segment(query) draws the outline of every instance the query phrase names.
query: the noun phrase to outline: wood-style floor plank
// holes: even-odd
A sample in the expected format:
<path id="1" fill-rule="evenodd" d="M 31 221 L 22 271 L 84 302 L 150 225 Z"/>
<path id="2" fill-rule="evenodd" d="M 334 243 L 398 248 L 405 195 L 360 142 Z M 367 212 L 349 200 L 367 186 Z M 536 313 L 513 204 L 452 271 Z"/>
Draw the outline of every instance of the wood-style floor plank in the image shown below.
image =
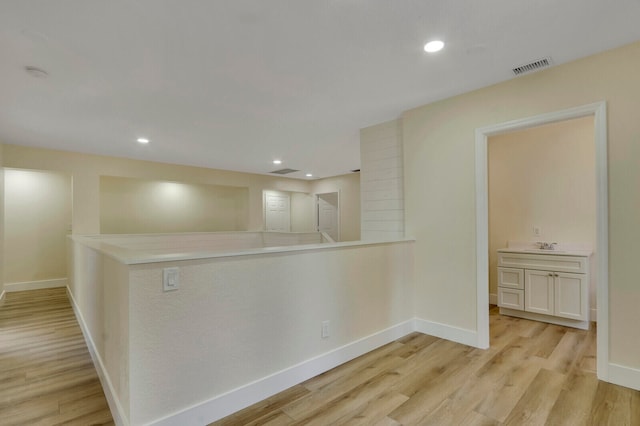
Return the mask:
<path id="1" fill-rule="evenodd" d="M 317 407 L 332 403 L 338 396 L 345 395 L 376 377 L 388 371 L 395 366 L 403 362 L 403 359 L 392 355 L 390 352 L 381 357 L 374 359 L 368 364 L 357 369 L 347 376 L 338 377 L 332 382 L 286 405 L 283 410 L 286 414 L 295 419 L 298 420 L 308 417 L 310 413 L 315 412 Z"/>
<path id="2" fill-rule="evenodd" d="M 49 289 L 7 293 L 4 302 L 0 307 L 0 424 L 5 425 L 112 425 L 113 421 L 99 380 L 66 293 L 66 288 Z"/>
<path id="3" fill-rule="evenodd" d="M 598 383 L 597 377 L 591 372 L 578 369 L 575 369 L 565 382 L 563 388 L 554 405 L 547 419 L 547 424 L 555 426 L 571 426 L 575 424 L 588 424 L 592 409 L 591 405 L 597 389 Z"/>
<path id="4" fill-rule="evenodd" d="M 329 384 L 333 383 L 335 380 L 343 376 L 367 367 L 369 363 L 380 358 L 393 351 L 400 349 L 400 350 L 404 349 L 404 345 L 398 342 L 392 342 L 392 343 L 385 345 L 378 349 L 354 359 L 340 366 L 340 369 L 333 369 L 319 375 L 308 380 L 302 384 L 309 390 L 314 391 L 322 388 Z"/>
<path id="5" fill-rule="evenodd" d="M 544 424 L 554 403 L 562 389 L 562 384 L 566 378 L 563 374 L 542 368 L 538 373 L 516 405 L 509 415 L 504 424 L 509 426 L 530 425 L 532 426 Z"/>
<path id="6" fill-rule="evenodd" d="M 449 425 L 487 426 L 492 425 L 615 425 L 640 426 L 640 392 L 598 381 L 595 373 L 596 333 L 595 324 L 587 331 L 499 315 L 497 308 L 490 310 L 491 349 L 480 350 L 418 333 L 411 334 L 311 379 L 293 388 L 212 424 L 217 425 L 315 425 L 372 425 L 376 426 Z"/>
<path id="7" fill-rule="evenodd" d="M 636 395 L 636 391 L 604 382 L 599 382 L 597 388 L 592 406 L 590 424 L 595 425 L 635 425 L 640 424 L 640 419 L 630 417 L 637 415 L 637 411 L 632 410 L 632 402 Z"/>
<path id="8" fill-rule="evenodd" d="M 247 424 L 259 420 L 264 423 L 268 423 L 279 417 L 284 421 L 288 420 L 294 422 L 291 418 L 280 411 L 281 407 L 299 399 L 310 392 L 307 388 L 302 385 L 297 385 L 251 406 L 232 415 L 227 417 L 219 422 L 219 426 L 231 426 L 241 424 Z M 272 413 L 276 413 L 275 417 Z"/>

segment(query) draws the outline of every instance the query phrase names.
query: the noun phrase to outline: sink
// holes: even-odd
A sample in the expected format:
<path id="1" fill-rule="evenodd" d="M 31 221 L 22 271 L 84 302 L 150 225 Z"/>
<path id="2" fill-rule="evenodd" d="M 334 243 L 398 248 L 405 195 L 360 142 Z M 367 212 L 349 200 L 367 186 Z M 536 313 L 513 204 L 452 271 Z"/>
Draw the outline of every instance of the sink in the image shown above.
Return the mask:
<path id="1" fill-rule="evenodd" d="M 539 249 L 525 249 L 522 251 L 526 252 L 537 253 L 558 254 L 565 253 L 567 252 L 562 250 Z"/>

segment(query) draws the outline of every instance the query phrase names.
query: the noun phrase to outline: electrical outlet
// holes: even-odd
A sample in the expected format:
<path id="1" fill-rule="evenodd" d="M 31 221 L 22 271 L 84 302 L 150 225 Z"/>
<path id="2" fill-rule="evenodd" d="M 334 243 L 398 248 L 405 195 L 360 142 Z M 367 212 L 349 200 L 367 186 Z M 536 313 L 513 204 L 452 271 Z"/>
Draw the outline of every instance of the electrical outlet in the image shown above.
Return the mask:
<path id="1" fill-rule="evenodd" d="M 321 325 L 321 337 L 324 338 L 328 338 L 330 335 L 330 321 L 328 320 L 324 321 L 323 321 Z"/>
<path id="2" fill-rule="evenodd" d="M 538 237 L 541 236 L 541 228 L 538 226 L 533 226 L 533 235 Z"/>
<path id="3" fill-rule="evenodd" d="M 168 291 L 177 290 L 179 287 L 179 281 L 180 276 L 178 267 L 172 267 L 168 268 L 163 268 L 163 289 L 165 292 Z"/>

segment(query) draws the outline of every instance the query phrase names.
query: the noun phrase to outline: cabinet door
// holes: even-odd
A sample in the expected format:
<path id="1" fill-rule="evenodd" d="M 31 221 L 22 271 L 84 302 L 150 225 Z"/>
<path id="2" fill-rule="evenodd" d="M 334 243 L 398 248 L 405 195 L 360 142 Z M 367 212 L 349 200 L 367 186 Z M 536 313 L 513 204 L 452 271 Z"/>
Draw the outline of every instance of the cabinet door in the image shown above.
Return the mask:
<path id="1" fill-rule="evenodd" d="M 524 309 L 524 290 L 514 289 L 508 288 L 498 287 L 498 306 L 500 307 L 523 311 Z"/>
<path id="2" fill-rule="evenodd" d="M 554 315 L 554 273 L 549 271 L 525 270 L 525 311 L 549 315 Z"/>
<path id="3" fill-rule="evenodd" d="M 561 317 L 584 321 L 588 319 L 588 288 L 585 274 L 579 274 L 554 272 L 555 284 L 555 315 Z"/>
<path id="4" fill-rule="evenodd" d="M 498 267 L 498 286 L 524 290 L 524 270 L 522 269 L 510 268 Z"/>

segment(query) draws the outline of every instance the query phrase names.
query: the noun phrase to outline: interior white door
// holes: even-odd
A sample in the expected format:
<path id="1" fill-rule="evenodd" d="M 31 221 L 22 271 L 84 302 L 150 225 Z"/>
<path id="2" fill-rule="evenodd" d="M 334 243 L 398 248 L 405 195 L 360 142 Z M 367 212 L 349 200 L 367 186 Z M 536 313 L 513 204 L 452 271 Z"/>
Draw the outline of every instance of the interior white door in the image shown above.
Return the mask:
<path id="1" fill-rule="evenodd" d="M 339 218 L 339 197 L 337 192 L 333 193 L 321 194 L 317 194 L 317 207 L 318 231 L 327 233 L 334 241 L 340 241 Z"/>
<path id="2" fill-rule="evenodd" d="M 271 194 L 267 193 L 265 196 L 265 229 L 268 231 L 290 232 L 290 200 L 289 196 L 280 194 Z"/>

